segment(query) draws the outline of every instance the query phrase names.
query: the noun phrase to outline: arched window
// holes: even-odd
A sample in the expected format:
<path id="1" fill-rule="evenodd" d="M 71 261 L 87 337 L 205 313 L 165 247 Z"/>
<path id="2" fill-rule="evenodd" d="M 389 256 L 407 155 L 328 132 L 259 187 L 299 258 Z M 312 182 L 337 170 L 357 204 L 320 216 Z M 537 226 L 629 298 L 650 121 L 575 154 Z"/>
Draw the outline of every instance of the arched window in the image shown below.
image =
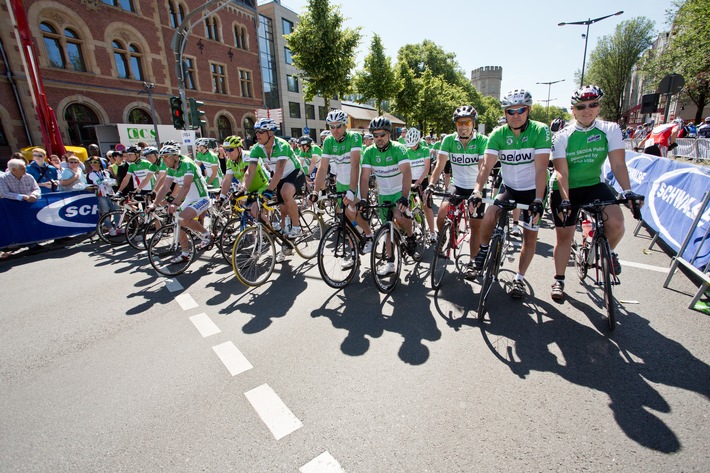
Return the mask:
<path id="1" fill-rule="evenodd" d="M 220 42 L 219 23 L 218 17 L 214 16 L 209 17 L 205 18 L 205 34 L 206 38 L 212 40 Z"/>
<path id="2" fill-rule="evenodd" d="M 234 25 L 234 35 L 235 47 L 241 49 L 248 50 L 247 28 L 242 25 Z"/>
<path id="3" fill-rule="evenodd" d="M 218 139 L 220 142 L 224 140 L 224 138 L 233 134 L 232 124 L 228 117 L 224 115 L 220 115 L 217 120 L 218 135 Z"/>
<path id="4" fill-rule="evenodd" d="M 129 112 L 128 119 L 128 123 L 133 124 L 152 124 L 153 122 L 150 114 L 146 111 L 140 108 L 134 108 Z"/>
<path id="5" fill-rule="evenodd" d="M 117 74 L 119 78 L 129 79 L 130 78 L 137 80 L 143 80 L 142 61 L 142 54 L 139 48 L 133 44 L 130 44 L 126 47 L 120 40 L 115 40 L 112 42 L 113 52 L 117 70 Z"/>
<path id="6" fill-rule="evenodd" d="M 185 10 L 183 4 L 177 1 L 170 0 L 169 5 L 170 13 L 170 20 L 172 28 L 177 28 L 182 22 L 184 18 L 185 14 Z"/>
<path id="7" fill-rule="evenodd" d="M 68 27 L 64 31 L 64 36 L 58 33 L 54 26 L 47 22 L 41 22 L 40 26 L 47 55 L 51 66 L 56 68 L 69 69 L 82 72 L 86 71 L 82 53 L 82 41 L 76 32 Z"/>
<path id="8" fill-rule="evenodd" d="M 80 104 L 75 103 L 68 106 L 65 110 L 64 117 L 68 126 L 68 134 L 70 138 L 71 144 L 87 146 L 92 143 L 97 143 L 96 131 L 94 127 L 87 127 L 87 125 L 96 125 L 100 124 L 97 114 L 90 107 Z"/>
<path id="9" fill-rule="evenodd" d="M 254 120 L 250 117 L 246 116 L 243 120 L 242 125 L 244 129 L 244 139 L 248 148 L 252 146 L 255 142 L 254 137 Z"/>

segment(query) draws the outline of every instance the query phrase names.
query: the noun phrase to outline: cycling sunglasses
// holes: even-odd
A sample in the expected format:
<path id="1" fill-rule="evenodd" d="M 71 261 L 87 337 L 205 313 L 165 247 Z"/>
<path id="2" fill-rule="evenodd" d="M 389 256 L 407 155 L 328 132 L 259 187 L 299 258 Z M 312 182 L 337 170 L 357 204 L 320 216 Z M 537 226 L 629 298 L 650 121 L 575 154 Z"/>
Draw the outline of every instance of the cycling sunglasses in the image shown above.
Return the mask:
<path id="1" fill-rule="evenodd" d="M 576 110 L 585 110 L 588 106 L 591 110 L 592 109 L 599 107 L 600 103 L 598 102 L 593 102 L 589 104 L 578 104 L 574 106 Z"/>
<path id="2" fill-rule="evenodd" d="M 506 109 L 506 114 L 512 116 L 513 116 L 516 114 L 522 115 L 527 109 L 527 107 L 519 107 L 521 108 L 513 109 Z"/>
<path id="3" fill-rule="evenodd" d="M 383 131 L 384 132 L 374 132 L 372 133 L 373 137 L 378 138 L 380 138 L 386 136 L 387 132 Z"/>

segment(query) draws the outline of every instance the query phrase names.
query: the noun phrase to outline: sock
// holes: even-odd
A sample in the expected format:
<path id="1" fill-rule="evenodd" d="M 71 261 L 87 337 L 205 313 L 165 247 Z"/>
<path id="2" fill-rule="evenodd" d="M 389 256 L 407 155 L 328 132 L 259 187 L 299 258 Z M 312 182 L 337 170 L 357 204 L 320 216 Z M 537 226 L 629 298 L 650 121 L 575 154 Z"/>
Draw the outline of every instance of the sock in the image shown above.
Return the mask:
<path id="1" fill-rule="evenodd" d="M 517 273 L 515 277 L 515 280 L 518 281 L 523 281 L 524 279 L 524 275 Z"/>

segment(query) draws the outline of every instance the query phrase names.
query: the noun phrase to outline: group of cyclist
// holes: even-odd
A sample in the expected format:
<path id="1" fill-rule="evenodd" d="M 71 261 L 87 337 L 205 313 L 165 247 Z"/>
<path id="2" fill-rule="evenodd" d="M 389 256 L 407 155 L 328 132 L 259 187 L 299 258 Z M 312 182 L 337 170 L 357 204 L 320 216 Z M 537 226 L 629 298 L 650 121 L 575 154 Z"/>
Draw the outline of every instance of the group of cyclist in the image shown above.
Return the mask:
<path id="1" fill-rule="evenodd" d="M 576 89 L 571 99 L 573 120 L 570 124 L 556 123 L 554 138 L 548 125 L 529 119 L 533 98 L 524 88 L 511 91 L 501 101 L 505 115 L 488 137 L 477 131 L 477 112 L 473 106 L 464 105 L 453 111 L 454 132 L 431 146 L 431 137 L 423 138 L 417 128 L 410 128 L 395 140 L 391 121 L 382 115 L 372 120 L 365 135 L 348 130 L 348 115 L 341 110 L 331 110 L 325 118 L 329 133 L 322 134 L 322 148 L 306 135 L 291 143 L 275 135 L 277 124 L 271 119 L 259 119 L 255 125 L 256 143 L 248 152 L 241 137 L 231 135 L 222 142 L 227 158 L 226 173 L 222 177 L 215 155 L 207 149 L 207 141 L 198 140 L 196 161 L 182 155 L 176 143 L 165 143 L 160 150 L 146 149 L 143 158 L 128 155 L 133 167 L 128 173 L 138 180 L 137 187 L 149 189 L 146 179 L 159 178 L 166 183 L 157 187 L 156 205 L 167 205 L 170 213 L 177 213 L 183 224 L 204 236 L 198 248 L 207 247 L 212 241 L 198 218 L 209 207 L 208 184 L 219 187 L 219 205 L 227 202 L 236 180 L 238 193 L 260 193 L 267 199 L 276 199 L 281 211 L 280 227 L 288 240 L 300 236 L 298 199 L 315 203 L 327 193 L 327 181 L 334 180 L 335 191 L 342 194 L 342 212 L 365 236 L 362 254 L 372 251 L 373 228 L 363 214 L 373 175 L 377 183 L 378 202 L 396 204 L 389 215 L 407 236 L 405 250 L 413 253 L 416 248 L 409 211 L 411 193 L 418 195 L 426 216 L 428 242 L 435 243 L 450 206 L 467 199 L 471 259 L 463 272 L 469 279 L 481 271 L 500 209 L 494 201 L 513 201 L 528 206 L 518 218 L 523 232 L 517 271 L 508 293 L 518 300 L 526 294 L 525 276 L 535 253 L 538 230 L 548 199 L 555 226 L 554 275 L 551 297 L 559 302 L 564 299 L 565 273 L 580 207 L 593 201 L 615 199 L 612 190 L 601 179 L 601 169 L 607 156 L 623 197 L 639 207 L 644 199 L 632 192 L 625 162 L 622 134 L 618 125 L 598 119 L 603 91 L 594 85 Z M 624 235 L 624 216 L 618 205 L 607 207 L 605 226 L 613 250 Z M 435 217 L 431 197 L 442 174 L 453 180 L 449 197 L 441 202 Z M 394 272 L 394 263 L 388 260 L 376 269 L 378 276 Z M 176 194 L 166 201 L 172 182 L 180 186 Z M 149 159 L 159 154 L 162 159 L 159 170 Z M 285 246 L 277 257 L 277 263 L 290 254 Z M 614 252 L 613 259 L 616 275 L 622 271 Z M 489 177 L 498 174 L 501 182 L 488 185 Z M 380 209 L 380 219 L 388 219 L 387 210 Z M 486 196 L 494 199 L 492 206 L 482 202 Z M 551 180 L 548 166 L 551 160 L 554 172 Z M 206 167 L 204 177 L 199 165 Z"/>

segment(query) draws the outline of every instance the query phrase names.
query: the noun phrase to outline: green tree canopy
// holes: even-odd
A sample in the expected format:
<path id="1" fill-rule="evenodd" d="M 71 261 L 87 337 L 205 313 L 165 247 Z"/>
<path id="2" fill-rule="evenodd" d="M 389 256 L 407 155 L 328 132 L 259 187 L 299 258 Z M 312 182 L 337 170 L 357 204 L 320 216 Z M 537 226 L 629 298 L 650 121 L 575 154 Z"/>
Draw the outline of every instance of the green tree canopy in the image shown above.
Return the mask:
<path id="1" fill-rule="evenodd" d="M 354 82 L 357 90 L 363 97 L 361 101 L 364 102 L 374 99 L 376 103 L 378 114 L 382 115 L 382 102 L 391 99 L 397 91 L 398 87 L 395 71 L 391 63 L 390 58 L 386 56 L 380 37 L 376 34 L 374 34 L 370 50 L 370 54 L 365 58 L 363 70 L 356 74 Z"/>
<path id="2" fill-rule="evenodd" d="M 355 54 L 360 38 L 360 28 L 352 29 L 343 27 L 344 20 L 339 7 L 330 5 L 329 0 L 309 0 L 307 9 L 300 16 L 300 22 L 291 34 L 285 36 L 288 46 L 292 52 L 294 66 L 302 71 L 302 76 L 305 80 L 304 99 L 309 102 L 316 95 L 322 95 L 326 100 L 326 107 L 329 103 L 329 99 L 340 97 L 350 91 L 352 81 L 351 72 L 355 67 Z"/>

